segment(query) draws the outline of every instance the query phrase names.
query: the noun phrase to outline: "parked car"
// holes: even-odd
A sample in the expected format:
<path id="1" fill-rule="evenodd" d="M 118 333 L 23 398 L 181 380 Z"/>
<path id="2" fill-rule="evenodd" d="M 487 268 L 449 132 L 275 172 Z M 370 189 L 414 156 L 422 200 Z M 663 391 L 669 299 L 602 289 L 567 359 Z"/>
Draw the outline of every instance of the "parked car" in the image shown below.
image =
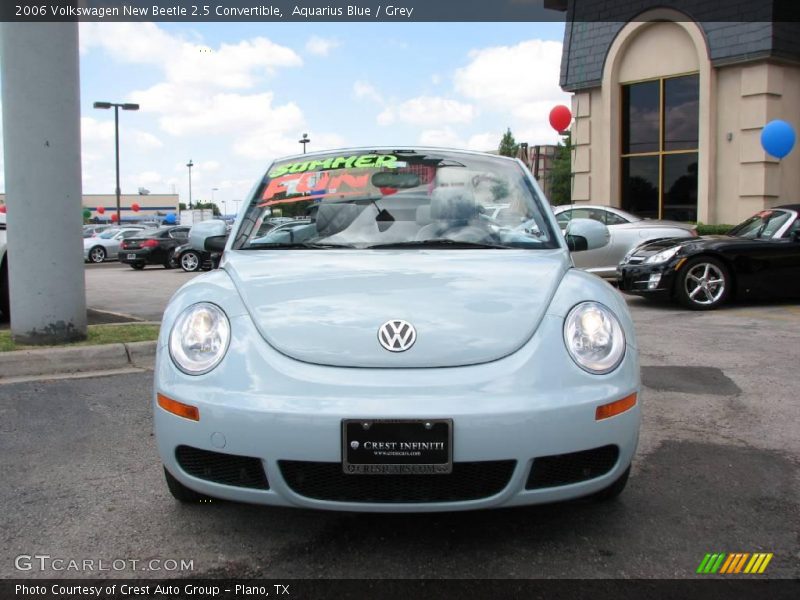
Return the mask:
<path id="1" fill-rule="evenodd" d="M 126 226 L 119 228 L 111 228 L 104 231 L 95 237 L 84 238 L 83 242 L 84 246 L 84 259 L 86 262 L 101 263 L 107 260 L 114 260 L 118 258 L 118 254 L 122 241 L 130 237 L 143 234 L 144 228 L 136 226 Z"/>
<path id="2" fill-rule="evenodd" d="M 668 239 L 641 245 L 624 258 L 619 266 L 618 281 L 620 290 L 631 294 L 667 297 L 675 299 L 690 309 L 705 310 L 716 308 L 732 298 L 759 297 L 788 298 L 800 297 L 800 203 L 760 211 L 733 228 L 725 235 L 712 235 L 691 239 Z"/>
<path id="3" fill-rule="evenodd" d="M 683 223 L 674 221 L 643 219 L 615 207 L 594 205 L 578 205 L 574 204 L 553 207 L 559 225 L 563 231 L 572 218 L 587 218 L 599 221 L 607 226 L 610 234 L 610 243 L 604 247 L 573 255 L 575 266 L 605 278 L 616 278 L 617 266 L 625 255 L 644 241 L 668 238 L 689 238 L 697 236 L 696 225 L 689 223 Z"/>
<path id="4" fill-rule="evenodd" d="M 83 225 L 83 238 L 96 237 L 101 233 L 111 228 L 117 228 L 113 225 Z"/>
<path id="5" fill-rule="evenodd" d="M 639 367 L 632 321 L 622 295 L 598 278 L 573 268 L 568 248 L 594 248 L 608 242 L 607 226 L 592 220 L 572 219 L 565 239 L 537 183 L 519 159 L 463 151 L 391 147 L 306 154 L 277 161 L 264 173 L 226 242 L 224 222 L 211 220 L 194 225 L 189 238 L 193 248 L 225 253 L 219 269 L 195 277 L 174 294 L 164 313 L 156 360 L 153 402 L 156 439 L 169 490 L 178 501 L 195 502 L 211 497 L 254 503 L 349 511 L 452 511 L 550 502 L 584 496 L 612 498 L 624 489 L 639 433 Z M 501 226 L 483 213 L 472 183 L 488 176 L 497 182 L 495 204 L 507 203 L 515 211 L 514 226 Z M 260 226 L 274 211 L 313 217 L 284 231 L 262 233 Z"/>
<path id="6" fill-rule="evenodd" d="M 8 281 L 7 247 L 6 228 L 6 213 L 0 213 L 0 321 L 7 322 L 10 318 L 10 301 Z"/>
<path id="7" fill-rule="evenodd" d="M 129 238 L 122 246 L 120 256 L 120 262 L 128 264 L 134 269 L 139 270 L 144 269 L 146 265 L 151 264 L 161 265 L 168 269 L 174 267 L 171 259 L 174 248 L 186 242 L 190 228 L 186 226 L 166 226 L 150 232 L 148 234 Z"/>
<path id="8" fill-rule="evenodd" d="M 174 248 L 170 259 L 173 267 L 179 267 L 186 272 L 195 272 L 201 270 L 209 270 L 215 267 L 215 261 L 211 253 L 201 250 L 194 250 L 191 246 L 188 242 Z"/>

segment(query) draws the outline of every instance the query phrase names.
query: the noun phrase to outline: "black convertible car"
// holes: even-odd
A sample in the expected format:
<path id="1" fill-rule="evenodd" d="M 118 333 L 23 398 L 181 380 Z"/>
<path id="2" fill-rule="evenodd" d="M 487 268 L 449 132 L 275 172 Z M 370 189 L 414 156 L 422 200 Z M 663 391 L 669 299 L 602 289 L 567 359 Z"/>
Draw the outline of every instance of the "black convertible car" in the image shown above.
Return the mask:
<path id="1" fill-rule="evenodd" d="M 618 266 L 618 287 L 623 292 L 645 296 L 666 296 L 676 299 L 690 309 L 705 310 L 716 308 L 733 297 L 800 298 L 800 203 L 760 211 L 732 229 L 725 235 L 680 239 L 665 239 L 641 245 L 628 254 Z"/>

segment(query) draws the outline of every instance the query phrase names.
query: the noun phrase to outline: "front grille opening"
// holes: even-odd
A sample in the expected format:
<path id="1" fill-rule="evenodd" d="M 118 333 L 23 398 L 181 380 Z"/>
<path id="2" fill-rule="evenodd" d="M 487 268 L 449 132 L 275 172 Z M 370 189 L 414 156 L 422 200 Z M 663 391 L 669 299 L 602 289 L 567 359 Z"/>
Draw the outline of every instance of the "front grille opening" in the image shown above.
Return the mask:
<path id="1" fill-rule="evenodd" d="M 526 485 L 526 489 L 537 489 L 553 487 L 586 481 L 603 475 L 611 471 L 616 464 L 619 456 L 619 448 L 614 444 L 593 449 L 572 453 L 539 457 L 534 460 Z"/>
<path id="2" fill-rule="evenodd" d="M 475 500 L 490 497 L 500 492 L 508 485 L 516 464 L 515 460 L 468 462 L 454 463 L 452 474 L 364 474 L 352 475 L 343 473 L 341 463 L 294 461 L 279 461 L 281 472 L 287 484 L 295 493 L 312 499 L 343 502 L 380 503 L 425 503 Z"/>
<path id="3" fill-rule="evenodd" d="M 182 445 L 177 447 L 175 453 L 178 464 L 188 474 L 198 478 L 217 483 L 234 486 L 257 489 L 269 489 L 269 484 L 260 459 L 252 457 L 234 455 L 204 450 Z"/>

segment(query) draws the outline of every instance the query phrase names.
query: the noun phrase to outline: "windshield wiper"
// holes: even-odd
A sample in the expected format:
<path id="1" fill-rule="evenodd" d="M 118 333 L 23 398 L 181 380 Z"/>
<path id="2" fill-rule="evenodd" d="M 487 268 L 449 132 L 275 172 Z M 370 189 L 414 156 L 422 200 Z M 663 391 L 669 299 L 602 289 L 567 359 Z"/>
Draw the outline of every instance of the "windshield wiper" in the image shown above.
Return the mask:
<path id="1" fill-rule="evenodd" d="M 510 247 L 506 246 L 461 240 L 456 240 L 448 238 L 432 238 L 432 239 L 376 244 L 365 247 L 371 249 L 386 249 L 416 247 L 433 247 L 460 248 L 507 249 Z"/>
<path id="2" fill-rule="evenodd" d="M 254 249 L 322 249 L 355 248 L 355 246 L 348 244 L 334 244 L 326 243 L 304 242 L 293 243 L 277 242 L 261 242 L 248 245 L 244 248 L 245 250 Z"/>

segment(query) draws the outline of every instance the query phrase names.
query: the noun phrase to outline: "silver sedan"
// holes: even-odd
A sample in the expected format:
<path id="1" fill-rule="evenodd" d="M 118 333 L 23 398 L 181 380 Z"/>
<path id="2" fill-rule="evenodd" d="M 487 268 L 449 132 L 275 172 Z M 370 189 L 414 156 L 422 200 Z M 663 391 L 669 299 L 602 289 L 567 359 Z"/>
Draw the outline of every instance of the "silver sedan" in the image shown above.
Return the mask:
<path id="1" fill-rule="evenodd" d="M 570 220 L 577 218 L 586 218 L 596 220 L 606 225 L 610 234 L 610 240 L 607 245 L 597 249 L 572 254 L 575 266 L 605 278 L 615 278 L 617 266 L 627 253 L 644 242 L 667 238 L 685 238 L 697 236 L 696 225 L 674 221 L 643 219 L 614 207 L 594 205 L 580 205 L 573 204 L 553 207 L 560 228 L 564 231 Z"/>
<path id="2" fill-rule="evenodd" d="M 126 238 L 142 233 L 145 227 L 124 227 L 108 229 L 96 237 L 84 238 L 84 260 L 88 262 L 101 263 L 109 259 L 117 259 L 121 241 Z"/>

